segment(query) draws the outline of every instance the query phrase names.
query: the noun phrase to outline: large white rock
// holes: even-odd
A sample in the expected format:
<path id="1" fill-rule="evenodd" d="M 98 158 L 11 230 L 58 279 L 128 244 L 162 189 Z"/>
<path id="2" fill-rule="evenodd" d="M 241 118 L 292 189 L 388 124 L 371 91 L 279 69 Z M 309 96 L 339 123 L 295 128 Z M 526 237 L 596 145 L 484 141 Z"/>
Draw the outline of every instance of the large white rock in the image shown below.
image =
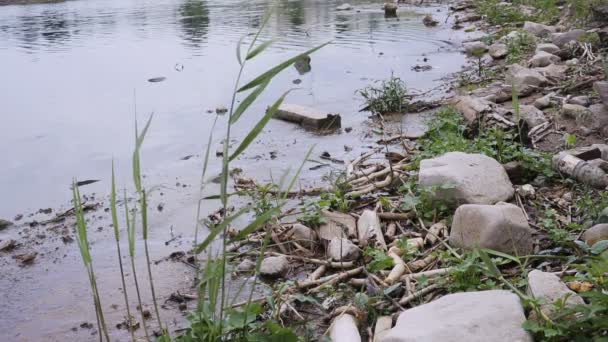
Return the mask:
<path id="1" fill-rule="evenodd" d="M 533 246 L 532 231 L 522 210 L 517 206 L 506 203 L 501 203 L 494 205 L 462 205 L 455 212 L 450 233 L 449 240 L 451 245 L 465 249 L 486 248 L 516 255 L 526 255 L 533 252 Z"/>
<path id="2" fill-rule="evenodd" d="M 550 315 L 555 312 L 555 305 L 557 301 L 565 301 L 566 306 L 585 304 L 584 300 L 578 295 L 567 287 L 556 274 L 534 270 L 528 274 L 528 293 L 541 302 L 541 309 L 545 314 Z"/>
<path id="3" fill-rule="evenodd" d="M 361 342 L 361 338 L 358 330 L 357 323 L 355 317 L 349 314 L 344 314 L 336 317 L 332 323 L 329 329 L 329 334 L 331 341 L 336 342 Z"/>
<path id="4" fill-rule="evenodd" d="M 481 154 L 468 154 L 460 152 L 450 152 L 436 158 L 424 160 L 420 163 L 419 185 L 426 188 L 439 187 L 433 195 L 436 199 L 457 204 L 494 204 L 501 201 L 507 201 L 513 196 L 514 192 L 513 186 L 509 179 L 507 174 L 502 165 L 492 158 Z"/>
<path id="5" fill-rule="evenodd" d="M 400 314 L 395 327 L 379 339 L 380 342 L 533 342 L 532 338 L 522 327 L 525 317 L 519 298 L 510 292 L 502 290 L 494 290 L 490 291 L 471 292 L 451 294 L 429 303 L 407 310 Z"/>

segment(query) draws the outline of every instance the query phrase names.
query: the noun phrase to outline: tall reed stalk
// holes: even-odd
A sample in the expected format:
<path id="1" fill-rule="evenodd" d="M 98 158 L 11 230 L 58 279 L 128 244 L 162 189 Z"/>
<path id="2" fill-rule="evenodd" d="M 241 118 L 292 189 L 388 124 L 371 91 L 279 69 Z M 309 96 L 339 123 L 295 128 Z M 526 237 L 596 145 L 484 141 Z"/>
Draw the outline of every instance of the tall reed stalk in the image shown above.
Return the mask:
<path id="1" fill-rule="evenodd" d="M 111 189 L 110 202 L 112 221 L 114 232 L 115 238 L 120 271 L 124 297 L 127 312 L 126 327 L 130 332 L 131 336 L 133 342 L 135 342 L 135 335 L 134 330 L 131 323 L 133 318 L 132 318 L 128 296 L 122 260 L 122 256 L 120 244 L 120 239 L 118 219 L 117 208 L 116 192 L 115 177 L 114 162 L 112 162 L 112 170 Z"/>
<path id="2" fill-rule="evenodd" d="M 124 194 L 124 198 L 125 216 L 127 228 L 129 245 L 129 252 L 130 260 L 138 302 L 142 326 L 144 330 L 145 336 L 147 341 L 150 341 L 150 339 L 143 311 L 143 303 L 142 303 L 140 290 L 135 264 L 135 224 L 136 218 L 135 211 L 132 215 L 130 220 L 131 213 L 129 211 L 127 194 L 125 189 Z"/>
<path id="3" fill-rule="evenodd" d="M 72 185 L 74 206 L 76 215 L 76 225 L 77 239 L 81 254 L 82 259 L 86 269 L 92 291 L 96 315 L 100 341 L 103 341 L 102 335 L 109 342 L 110 340 L 104 316 L 94 271 L 92 261 L 88 239 L 87 228 L 83 209 L 79 191 L 76 180 L 74 180 Z"/>

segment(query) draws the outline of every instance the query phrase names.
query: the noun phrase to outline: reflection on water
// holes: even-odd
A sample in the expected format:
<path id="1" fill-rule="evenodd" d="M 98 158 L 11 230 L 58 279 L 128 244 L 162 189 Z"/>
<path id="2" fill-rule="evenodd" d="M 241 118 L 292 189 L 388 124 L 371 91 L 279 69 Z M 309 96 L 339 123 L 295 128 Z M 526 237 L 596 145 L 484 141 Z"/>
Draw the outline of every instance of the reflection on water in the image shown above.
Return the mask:
<path id="1" fill-rule="evenodd" d="M 183 40 L 190 42 L 191 46 L 195 48 L 200 48 L 202 44 L 205 40 L 208 32 L 209 22 L 209 10 L 205 0 L 188 0 L 178 7 L 181 29 L 183 33 Z"/>

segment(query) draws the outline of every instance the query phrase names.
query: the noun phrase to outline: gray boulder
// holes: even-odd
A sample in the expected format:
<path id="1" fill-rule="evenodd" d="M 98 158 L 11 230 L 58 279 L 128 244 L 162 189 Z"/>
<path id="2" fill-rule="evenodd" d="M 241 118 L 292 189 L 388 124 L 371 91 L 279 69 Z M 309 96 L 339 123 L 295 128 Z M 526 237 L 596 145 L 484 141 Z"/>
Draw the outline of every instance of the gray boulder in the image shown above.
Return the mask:
<path id="1" fill-rule="evenodd" d="M 601 82 L 595 82 L 593 87 L 594 89 L 598 94 L 603 104 L 608 107 L 608 82 L 604 81 L 599 81 Z"/>
<path id="2" fill-rule="evenodd" d="M 561 58 L 548 52 L 540 51 L 535 54 L 528 62 L 529 65 L 533 67 L 545 67 L 558 62 L 561 61 Z"/>
<path id="3" fill-rule="evenodd" d="M 399 315 L 396 325 L 380 338 L 377 342 L 490 342 L 533 342 L 532 337 L 522 328 L 522 324 L 526 320 L 520 300 L 516 295 L 504 290 L 458 293 L 447 295 L 429 303 L 406 310 Z"/>
<path id="4" fill-rule="evenodd" d="M 568 44 L 569 42 L 574 41 L 578 41 L 583 34 L 587 33 L 583 30 L 579 29 L 576 29 L 571 31 L 563 33 L 553 33 L 551 36 L 552 42 L 556 45 L 561 48 Z"/>
<path id="5" fill-rule="evenodd" d="M 505 78 L 506 84 L 510 84 L 515 86 L 519 94 L 523 96 L 529 95 L 540 87 L 549 81 L 541 74 L 538 71 L 527 68 L 517 64 L 513 64 L 507 70 Z"/>
<path id="6" fill-rule="evenodd" d="M 573 97 L 568 100 L 568 103 L 583 106 L 588 107 L 590 103 L 590 100 L 588 96 L 575 96 L 577 97 Z"/>
<path id="7" fill-rule="evenodd" d="M 468 154 L 460 152 L 450 152 L 439 157 L 423 160 L 420 165 L 419 180 L 419 186 L 427 188 L 437 188 L 433 195 L 435 199 L 454 204 L 492 204 L 510 199 L 514 193 L 513 187 L 504 168 L 494 159 L 482 154 Z"/>
<path id="8" fill-rule="evenodd" d="M 604 223 L 602 224 L 598 224 L 586 230 L 582 236 L 583 240 L 590 246 L 592 246 L 598 242 L 604 240 L 608 240 L 608 224 Z"/>
<path id="9" fill-rule="evenodd" d="M 361 250 L 354 244 L 350 240 L 342 238 L 335 238 L 330 241 L 327 249 L 328 255 L 332 260 L 339 261 L 343 261 L 356 260 L 360 255 Z"/>
<path id="10" fill-rule="evenodd" d="M 465 50 L 465 51 L 468 55 L 475 56 L 482 54 L 488 51 L 489 47 L 484 43 L 480 41 L 474 41 L 476 42 L 472 42 L 464 43 L 463 46 Z"/>
<path id="11" fill-rule="evenodd" d="M 547 66 L 542 68 L 535 68 L 534 70 L 538 72 L 542 75 L 546 77 L 557 78 L 563 78 L 565 74 L 569 67 L 566 65 L 551 64 Z"/>
<path id="12" fill-rule="evenodd" d="M 558 301 L 565 301 L 566 306 L 585 304 L 584 300 L 578 295 L 567 287 L 556 274 L 534 270 L 528 274 L 528 291 L 531 296 L 540 301 L 542 312 L 549 316 L 556 311 L 555 303 Z"/>
<path id="13" fill-rule="evenodd" d="M 450 245 L 466 249 L 485 248 L 516 255 L 527 255 L 533 251 L 532 231 L 522 210 L 517 206 L 506 203 L 501 203 L 494 205 L 480 205 L 472 204 L 459 206 L 455 213 L 449 238 Z"/>
<path id="14" fill-rule="evenodd" d="M 483 114 L 488 113 L 492 111 L 492 103 L 487 100 L 470 96 L 456 96 L 452 102 L 456 110 L 460 112 L 466 120 L 469 125 L 477 121 Z"/>
<path id="15" fill-rule="evenodd" d="M 561 111 L 561 115 L 565 118 L 577 120 L 583 120 L 591 116 L 590 110 L 586 107 L 579 105 L 566 103 L 562 107 Z"/>
<path id="16" fill-rule="evenodd" d="M 283 256 L 275 256 L 271 257 L 266 257 L 262 262 L 260 268 L 260 274 L 267 276 L 275 277 L 276 276 L 280 276 L 285 274 L 289 266 L 289 262 L 287 257 Z"/>
<path id="17" fill-rule="evenodd" d="M 506 44 L 498 43 L 494 43 L 496 44 L 492 44 L 489 48 L 489 52 L 490 56 L 494 59 L 500 59 L 505 58 L 508 54 L 508 48 Z"/>
<path id="18" fill-rule="evenodd" d="M 526 105 L 520 105 L 520 113 L 521 119 L 523 119 L 530 128 L 534 127 L 547 121 L 543 112 L 534 106 Z"/>
<path id="19" fill-rule="evenodd" d="M 526 21 L 524 24 L 523 29 L 528 32 L 536 36 L 541 37 L 549 35 L 550 33 L 554 33 L 557 31 L 556 27 L 537 23 L 533 22 Z"/>
<path id="20" fill-rule="evenodd" d="M 550 43 L 542 43 L 536 46 L 536 53 L 541 52 L 546 52 L 552 54 L 557 54 L 560 50 L 560 48 L 554 44 Z"/>

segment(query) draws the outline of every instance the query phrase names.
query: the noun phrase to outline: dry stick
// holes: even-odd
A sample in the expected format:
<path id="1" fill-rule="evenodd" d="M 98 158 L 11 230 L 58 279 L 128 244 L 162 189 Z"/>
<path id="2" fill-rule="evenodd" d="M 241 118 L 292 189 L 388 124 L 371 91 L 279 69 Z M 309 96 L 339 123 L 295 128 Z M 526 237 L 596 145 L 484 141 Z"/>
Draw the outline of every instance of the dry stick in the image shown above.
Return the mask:
<path id="1" fill-rule="evenodd" d="M 382 213 L 378 213 L 378 215 L 381 220 L 394 221 L 405 221 L 414 217 L 415 216 L 414 212 L 411 211 L 407 213 L 394 213 L 388 212 Z"/>
<path id="2" fill-rule="evenodd" d="M 406 283 L 412 280 L 417 280 L 424 277 L 429 278 L 447 274 L 452 269 L 450 268 L 440 268 L 442 269 L 437 269 L 421 272 L 410 274 L 403 275 L 401 278 L 401 281 Z"/>
<path id="3" fill-rule="evenodd" d="M 377 190 L 381 189 L 390 185 L 395 178 L 398 178 L 399 172 L 394 172 L 388 176 L 387 176 L 385 180 L 373 183 L 359 190 L 357 190 L 346 193 L 345 197 L 352 197 L 361 196 Z"/>
<path id="4" fill-rule="evenodd" d="M 350 181 L 349 184 L 353 186 L 361 186 L 370 181 L 384 176 L 390 174 L 394 169 L 401 170 L 410 165 L 408 164 L 397 163 L 392 169 L 390 165 L 381 170 Z"/>
<path id="5" fill-rule="evenodd" d="M 333 262 L 325 260 L 316 259 L 292 255 L 288 255 L 274 252 L 270 252 L 269 255 L 276 256 L 283 256 L 289 258 L 300 260 L 319 265 L 325 265 L 332 268 L 350 268 L 354 266 L 354 262 L 351 261 L 347 262 Z"/>
<path id="6" fill-rule="evenodd" d="M 324 283 L 316 287 L 309 290 L 308 292 L 310 293 L 314 293 L 319 291 L 324 287 L 329 285 L 333 285 L 344 280 L 349 278 L 362 272 L 364 268 L 365 267 L 361 266 L 354 269 L 341 273 Z"/>
<path id="7" fill-rule="evenodd" d="M 310 274 L 308 278 L 309 281 L 313 281 L 319 279 L 325 272 L 327 268 L 327 266 L 325 265 L 320 265 L 317 269 Z"/>
<path id="8" fill-rule="evenodd" d="M 386 276 L 385 282 L 390 285 L 398 281 L 401 276 L 408 270 L 406 264 L 400 256 L 401 252 L 397 247 L 391 247 L 388 252 L 387 255 L 392 258 L 395 265 L 392 269 L 387 277 Z"/>
<path id="9" fill-rule="evenodd" d="M 407 305 L 408 303 L 417 298 L 425 295 L 441 287 L 440 286 L 439 284 L 433 284 L 429 286 L 413 293 L 413 294 L 405 296 L 404 297 L 400 299 L 398 303 L 403 306 Z"/>

